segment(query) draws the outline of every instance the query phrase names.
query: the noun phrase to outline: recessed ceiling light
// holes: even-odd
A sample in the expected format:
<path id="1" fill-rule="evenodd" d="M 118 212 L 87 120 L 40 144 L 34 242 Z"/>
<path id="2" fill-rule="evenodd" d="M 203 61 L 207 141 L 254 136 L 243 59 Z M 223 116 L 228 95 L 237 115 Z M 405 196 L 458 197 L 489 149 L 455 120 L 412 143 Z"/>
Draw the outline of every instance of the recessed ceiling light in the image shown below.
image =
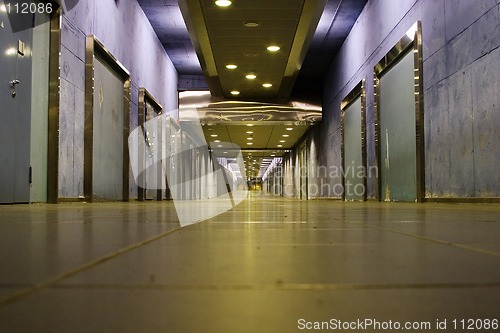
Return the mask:
<path id="1" fill-rule="evenodd" d="M 251 142 L 247 142 L 247 145 L 253 145 L 253 143 Z"/>
<path id="2" fill-rule="evenodd" d="M 246 126 L 251 127 L 255 126 L 252 124 L 247 124 Z"/>
<path id="3" fill-rule="evenodd" d="M 272 52 L 276 52 L 280 50 L 280 47 L 279 46 L 271 45 L 272 46 L 268 46 L 267 49 L 267 50 Z"/>
<path id="4" fill-rule="evenodd" d="M 277 147 L 282 148 L 280 147 L 284 147 L 281 145 L 277 145 Z"/>
<path id="5" fill-rule="evenodd" d="M 219 148 L 222 148 L 224 146 L 222 145 L 218 145 Z"/>
<path id="6" fill-rule="evenodd" d="M 253 21 L 249 21 L 244 23 L 245 27 L 251 28 L 255 28 L 260 26 L 260 23 L 258 22 Z"/>
<path id="7" fill-rule="evenodd" d="M 271 157 L 275 157 L 277 155 L 272 154 Z"/>
<path id="8" fill-rule="evenodd" d="M 229 64 L 225 66 L 227 67 L 225 68 L 230 69 L 236 69 L 238 66 L 234 64 Z"/>
<path id="9" fill-rule="evenodd" d="M 289 135 L 285 134 L 283 135 L 281 136 L 283 137 L 289 137 Z"/>
<path id="10" fill-rule="evenodd" d="M 233 3 L 229 0 L 219 0 L 215 1 L 215 3 L 217 6 L 223 7 L 227 7 L 231 5 Z"/>
<path id="11" fill-rule="evenodd" d="M 252 139 L 254 138 L 251 137 L 247 138 L 247 140 L 254 140 Z"/>
<path id="12" fill-rule="evenodd" d="M 218 135 L 216 134 L 212 134 L 211 137 L 218 137 Z"/>
<path id="13" fill-rule="evenodd" d="M 249 134 L 253 134 L 255 132 L 251 131 L 248 131 L 245 133 Z"/>
<path id="14" fill-rule="evenodd" d="M 262 86 L 266 88 L 269 88 L 273 86 L 271 83 L 264 83 Z"/>
<path id="15" fill-rule="evenodd" d="M 290 127 L 285 129 L 288 131 L 292 131 L 294 129 Z"/>
<path id="16" fill-rule="evenodd" d="M 240 93 L 240 92 L 235 90 L 230 92 L 232 93 L 230 94 L 235 95 L 239 95 Z"/>
<path id="17" fill-rule="evenodd" d="M 222 141 L 218 140 L 213 141 L 216 143 L 220 143 Z"/>
<path id="18" fill-rule="evenodd" d="M 281 143 L 285 143 L 287 141 L 283 140 L 278 141 Z"/>
<path id="19" fill-rule="evenodd" d="M 254 75 L 256 74 L 252 72 L 246 75 L 246 77 L 247 79 L 252 80 L 256 78 L 258 76 Z"/>

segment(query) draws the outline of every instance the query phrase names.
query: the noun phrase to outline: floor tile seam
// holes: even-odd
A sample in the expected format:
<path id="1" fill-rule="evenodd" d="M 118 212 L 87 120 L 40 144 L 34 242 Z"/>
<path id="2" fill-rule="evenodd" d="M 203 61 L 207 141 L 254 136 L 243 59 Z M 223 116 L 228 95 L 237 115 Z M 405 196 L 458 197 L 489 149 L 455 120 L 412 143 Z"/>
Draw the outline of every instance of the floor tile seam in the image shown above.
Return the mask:
<path id="1" fill-rule="evenodd" d="M 169 230 L 157 235 L 151 237 L 141 242 L 133 244 L 83 264 L 77 267 L 41 281 L 30 285 L 24 288 L 2 298 L 0 298 L 0 308 L 26 297 L 32 294 L 51 287 L 69 278 L 92 268 L 96 266 L 116 258 L 119 256 L 144 246 L 175 233 L 183 229 L 182 227 L 177 227 L 177 228 Z"/>
<path id="2" fill-rule="evenodd" d="M 204 285 L 188 284 L 55 284 L 46 289 L 57 290 L 147 290 L 170 291 L 257 291 L 261 290 L 282 291 L 309 291 L 340 290 L 424 290 L 447 289 L 455 289 L 500 288 L 500 282 L 486 282 L 482 283 L 435 283 L 369 284 L 329 283 L 284 283 L 252 284 L 208 284 Z"/>
<path id="3" fill-rule="evenodd" d="M 500 258 L 500 252 L 491 251 L 479 248 L 458 243 L 421 235 L 401 231 L 390 228 L 383 227 L 370 225 L 365 223 L 356 223 L 364 226 L 368 228 L 394 233 L 405 236 L 417 239 L 431 242 L 460 249 L 482 254 L 496 257 Z"/>

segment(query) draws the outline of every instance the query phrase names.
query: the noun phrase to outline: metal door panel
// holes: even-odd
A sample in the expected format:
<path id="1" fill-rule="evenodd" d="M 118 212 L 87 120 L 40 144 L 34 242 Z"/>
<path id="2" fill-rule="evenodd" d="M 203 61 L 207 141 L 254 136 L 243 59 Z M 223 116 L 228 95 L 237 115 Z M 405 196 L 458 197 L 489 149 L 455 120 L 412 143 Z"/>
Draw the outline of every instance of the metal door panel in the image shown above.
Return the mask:
<path id="1" fill-rule="evenodd" d="M 382 198 L 386 201 L 415 201 L 417 197 L 416 184 L 416 130 L 414 86 L 414 57 L 411 51 L 380 78 L 380 136 L 381 158 L 381 182 Z"/>
<path id="2" fill-rule="evenodd" d="M 123 80 L 98 58 L 96 58 L 94 71 L 95 79 L 94 105 L 93 120 L 94 127 L 93 132 L 93 195 L 96 200 L 123 200 L 123 133 L 124 129 L 123 102 Z"/>
<path id="3" fill-rule="evenodd" d="M 364 200 L 364 168 L 362 154 L 362 138 L 361 103 L 361 97 L 359 97 L 348 107 L 344 111 L 344 169 L 345 181 L 344 179 L 345 187 L 345 200 Z"/>
<path id="4" fill-rule="evenodd" d="M 0 64 L 0 146 L 0 203 L 29 202 L 30 131 L 31 127 L 31 56 L 30 52 L 32 41 L 32 29 L 13 33 L 6 13 L 0 11 Z M 25 55 L 18 54 L 18 41 L 25 42 Z M 13 86 L 10 82 L 17 79 L 19 83 Z M 15 96 L 11 95 L 15 90 Z"/>

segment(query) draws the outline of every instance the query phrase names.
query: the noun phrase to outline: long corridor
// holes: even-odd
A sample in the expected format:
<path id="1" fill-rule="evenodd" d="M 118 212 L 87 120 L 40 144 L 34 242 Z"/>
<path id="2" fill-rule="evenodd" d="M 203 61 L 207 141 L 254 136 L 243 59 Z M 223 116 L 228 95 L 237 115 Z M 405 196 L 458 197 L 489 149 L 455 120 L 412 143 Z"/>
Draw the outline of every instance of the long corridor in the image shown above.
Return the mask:
<path id="1" fill-rule="evenodd" d="M 459 332 L 462 319 L 500 320 L 500 206 L 496 204 L 461 204 L 347 203 L 329 200 L 299 201 L 254 194 L 236 208 L 212 219 L 183 228 L 179 226 L 172 202 L 69 204 L 54 205 L 0 206 L 0 332 L 314 332 L 327 332 L 355 321 L 373 325 L 342 327 L 345 332 L 379 331 L 375 325 L 411 324 L 414 332 L 433 331 L 446 320 L 446 328 L 439 331 Z"/>

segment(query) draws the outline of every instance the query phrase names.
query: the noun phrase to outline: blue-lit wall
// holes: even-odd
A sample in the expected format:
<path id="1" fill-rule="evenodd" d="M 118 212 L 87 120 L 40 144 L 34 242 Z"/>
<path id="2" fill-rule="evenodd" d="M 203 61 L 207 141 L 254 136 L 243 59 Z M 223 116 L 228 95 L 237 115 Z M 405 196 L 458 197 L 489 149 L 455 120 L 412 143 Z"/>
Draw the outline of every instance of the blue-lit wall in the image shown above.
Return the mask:
<path id="1" fill-rule="evenodd" d="M 323 122 L 308 138 L 311 163 L 317 171 L 321 167 L 332 170 L 341 166 L 341 150 L 340 103 L 361 79 L 365 79 L 367 83 L 367 128 L 368 166 L 375 165 L 373 67 L 393 46 L 417 20 L 421 20 L 423 34 L 425 141 L 425 179 L 426 197 L 500 197 L 500 130 L 500 48 L 500 0 L 371 0 L 367 4 L 347 39 L 333 61 L 324 81 Z M 341 177 L 311 175 L 309 183 L 320 185 L 317 192 L 310 193 L 310 197 L 338 197 L 332 189 L 341 184 Z M 375 197 L 375 174 L 368 176 L 368 197 Z"/>

